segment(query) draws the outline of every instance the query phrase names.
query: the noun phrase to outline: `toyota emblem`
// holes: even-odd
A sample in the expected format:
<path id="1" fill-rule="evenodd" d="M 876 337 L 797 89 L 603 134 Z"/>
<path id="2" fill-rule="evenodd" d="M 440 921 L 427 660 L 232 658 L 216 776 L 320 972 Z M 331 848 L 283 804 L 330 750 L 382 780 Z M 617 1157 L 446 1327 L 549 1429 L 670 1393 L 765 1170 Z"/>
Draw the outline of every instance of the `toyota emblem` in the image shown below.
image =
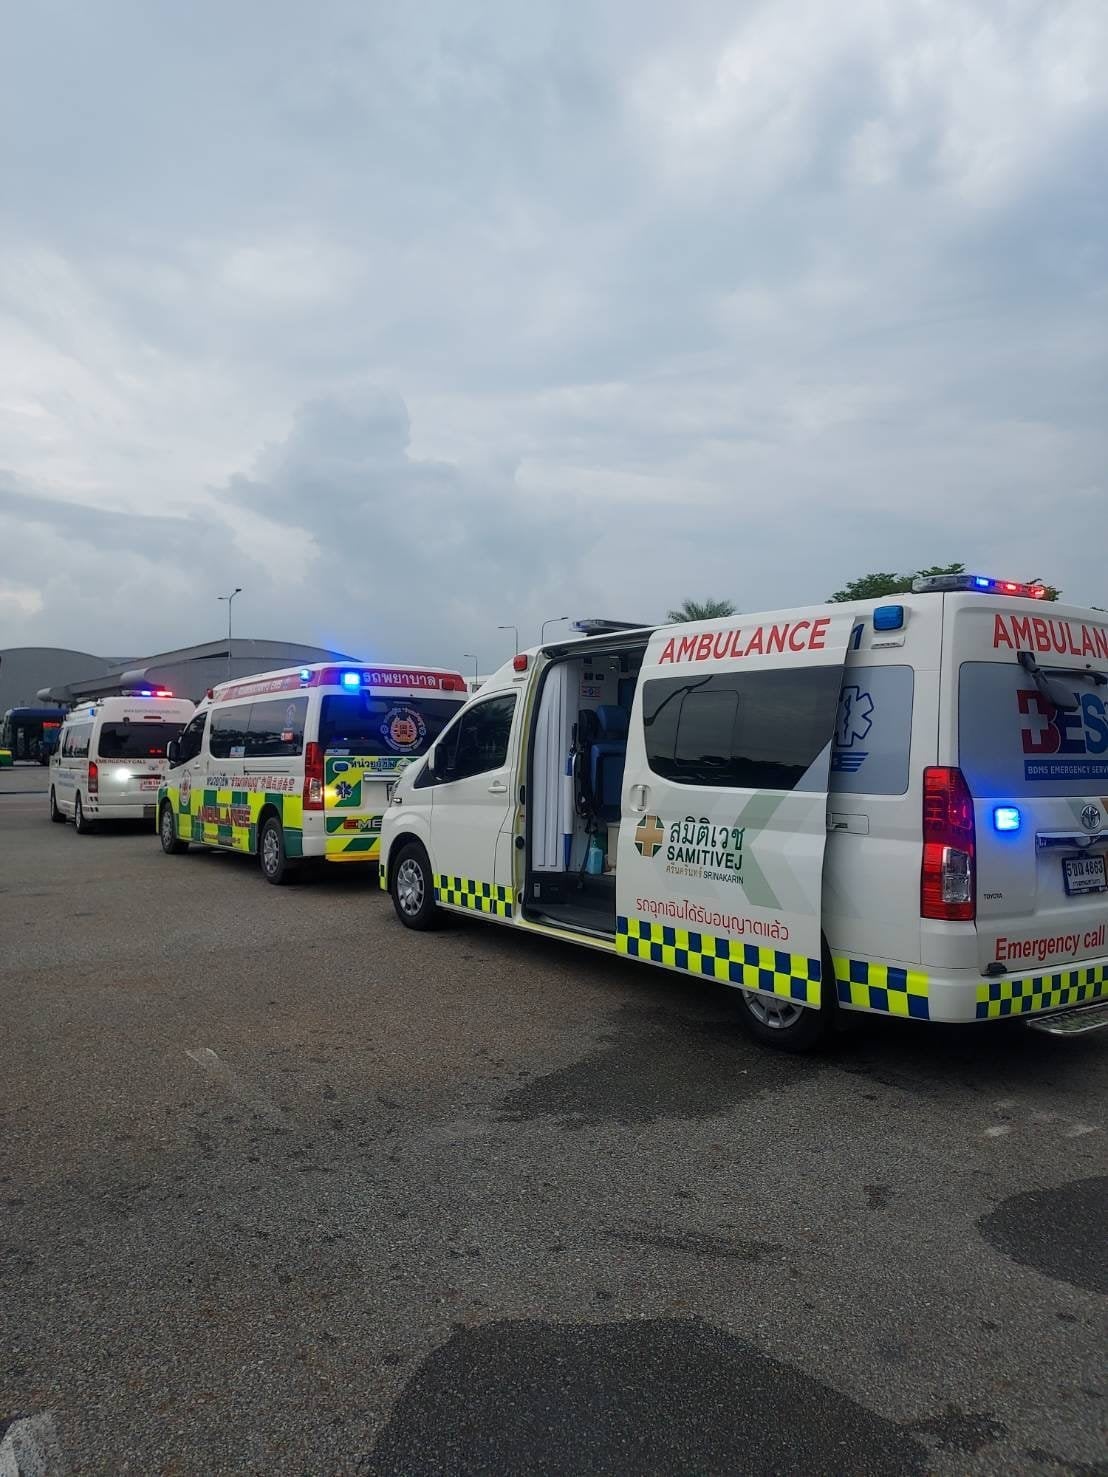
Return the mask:
<path id="1" fill-rule="evenodd" d="M 1101 825 L 1101 812 L 1098 806 L 1090 803 L 1084 807 L 1081 813 L 1081 821 L 1086 830 L 1091 832 L 1099 830 Z"/>

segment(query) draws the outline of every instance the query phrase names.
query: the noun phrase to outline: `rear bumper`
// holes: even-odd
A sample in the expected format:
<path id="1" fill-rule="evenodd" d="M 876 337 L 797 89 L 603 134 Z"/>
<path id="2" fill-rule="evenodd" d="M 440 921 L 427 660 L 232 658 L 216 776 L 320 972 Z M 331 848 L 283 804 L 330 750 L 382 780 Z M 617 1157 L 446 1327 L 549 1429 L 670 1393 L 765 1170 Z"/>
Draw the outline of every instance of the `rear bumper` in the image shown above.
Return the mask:
<path id="1" fill-rule="evenodd" d="M 836 956 L 834 960 L 837 996 L 841 1008 L 937 1022 L 962 1023 L 1026 1017 L 1035 1018 L 1108 1000 L 1108 956 L 1044 973 L 983 978 L 977 971 L 953 970 L 932 971 L 917 965 L 906 965 Z"/>
<path id="2" fill-rule="evenodd" d="M 95 801 L 89 798 L 84 798 L 84 807 L 89 820 L 123 820 L 138 821 L 155 818 L 157 813 L 158 792 L 150 792 L 148 796 L 130 801 L 115 800 L 109 804 Z"/>

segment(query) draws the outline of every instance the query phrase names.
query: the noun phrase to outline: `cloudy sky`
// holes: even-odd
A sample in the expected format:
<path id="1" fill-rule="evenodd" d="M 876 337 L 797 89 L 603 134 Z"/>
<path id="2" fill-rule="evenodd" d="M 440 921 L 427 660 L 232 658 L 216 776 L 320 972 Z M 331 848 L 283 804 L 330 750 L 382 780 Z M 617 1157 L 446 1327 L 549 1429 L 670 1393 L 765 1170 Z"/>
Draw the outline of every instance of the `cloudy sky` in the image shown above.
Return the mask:
<path id="1" fill-rule="evenodd" d="M 494 667 L 511 647 L 502 622 L 534 641 L 542 619 L 566 614 L 654 620 L 685 595 L 728 595 L 747 611 L 818 600 L 855 574 L 961 558 L 989 573 L 1052 579 L 1074 602 L 1108 604 L 1108 262 L 1108 7 L 1100 0 L 882 0 L 691 3 L 651 0 L 425 0 L 417 5 L 272 0 L 39 3 L 7 8 L 0 113 L 0 646 L 45 643 L 130 655 L 219 635 L 219 593 L 239 584 L 238 633 L 325 643 L 358 655 Z"/>

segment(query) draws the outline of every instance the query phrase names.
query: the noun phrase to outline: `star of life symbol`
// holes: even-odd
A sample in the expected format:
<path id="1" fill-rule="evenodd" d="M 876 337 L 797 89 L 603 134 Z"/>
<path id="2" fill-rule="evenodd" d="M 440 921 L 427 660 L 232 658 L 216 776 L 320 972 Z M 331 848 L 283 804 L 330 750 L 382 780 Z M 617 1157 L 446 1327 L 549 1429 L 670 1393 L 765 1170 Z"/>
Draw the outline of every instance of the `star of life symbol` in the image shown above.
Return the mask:
<path id="1" fill-rule="evenodd" d="M 336 793 L 339 800 L 344 801 L 350 799 L 353 794 L 353 787 L 347 780 L 342 780 L 337 783 L 336 787 Z"/>
<path id="2" fill-rule="evenodd" d="M 836 728 L 836 746 L 845 748 L 865 739 L 872 726 L 875 705 L 870 695 L 855 685 L 842 688 Z"/>

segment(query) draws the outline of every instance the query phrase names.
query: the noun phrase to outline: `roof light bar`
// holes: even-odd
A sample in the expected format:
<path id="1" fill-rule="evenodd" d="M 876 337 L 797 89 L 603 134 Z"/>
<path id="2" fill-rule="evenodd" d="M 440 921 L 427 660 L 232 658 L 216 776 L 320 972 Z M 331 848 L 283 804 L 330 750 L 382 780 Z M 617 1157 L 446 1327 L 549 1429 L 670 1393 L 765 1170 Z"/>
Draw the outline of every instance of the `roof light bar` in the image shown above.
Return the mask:
<path id="1" fill-rule="evenodd" d="M 935 576 L 917 577 L 913 582 L 913 592 L 920 593 L 958 591 L 964 590 L 1036 599 L 1045 599 L 1046 591 L 1043 585 L 1008 581 L 972 574 L 948 574 Z"/>

